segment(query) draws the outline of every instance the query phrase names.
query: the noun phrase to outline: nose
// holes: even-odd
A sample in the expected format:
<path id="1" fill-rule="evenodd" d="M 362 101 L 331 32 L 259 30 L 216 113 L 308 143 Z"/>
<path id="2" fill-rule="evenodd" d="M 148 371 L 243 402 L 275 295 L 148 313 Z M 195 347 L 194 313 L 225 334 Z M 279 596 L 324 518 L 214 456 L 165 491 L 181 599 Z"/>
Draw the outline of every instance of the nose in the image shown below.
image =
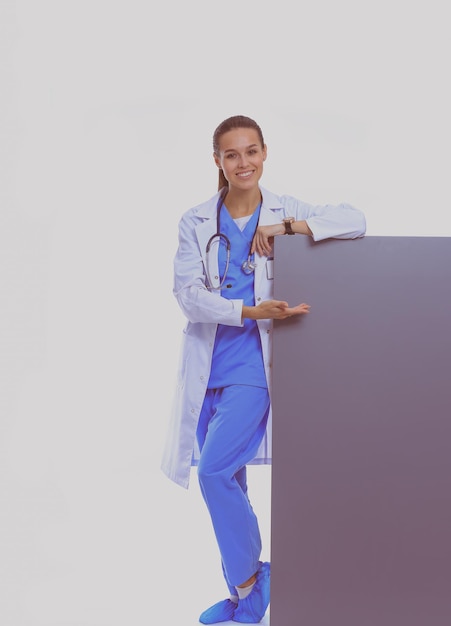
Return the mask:
<path id="1" fill-rule="evenodd" d="M 242 153 L 244 154 L 239 155 L 239 167 L 241 167 L 242 168 L 247 166 L 248 162 L 247 154 L 246 153 Z"/>

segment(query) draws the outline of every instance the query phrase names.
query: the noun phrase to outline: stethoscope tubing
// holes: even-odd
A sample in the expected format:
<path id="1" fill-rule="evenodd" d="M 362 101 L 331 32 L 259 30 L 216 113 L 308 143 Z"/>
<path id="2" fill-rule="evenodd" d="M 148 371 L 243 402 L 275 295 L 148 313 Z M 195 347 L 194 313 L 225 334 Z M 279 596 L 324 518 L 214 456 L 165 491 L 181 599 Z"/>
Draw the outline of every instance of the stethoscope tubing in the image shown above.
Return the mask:
<path id="1" fill-rule="evenodd" d="M 217 202 L 217 214 L 216 218 L 217 224 L 216 232 L 209 239 L 206 245 L 206 256 L 208 257 L 212 243 L 218 238 L 219 244 L 222 240 L 226 248 L 226 264 L 222 279 L 220 281 L 218 287 L 213 287 L 213 282 L 211 281 L 207 261 L 206 276 L 209 290 L 221 290 L 226 280 L 230 261 L 231 251 L 231 243 L 228 237 L 220 231 L 220 214 L 228 188 L 222 190 Z M 258 220 L 251 242 L 249 249 L 248 258 L 243 262 L 242 267 L 244 273 L 248 275 L 254 272 L 257 264 L 251 260 L 251 253 L 252 243 L 258 224 Z"/>

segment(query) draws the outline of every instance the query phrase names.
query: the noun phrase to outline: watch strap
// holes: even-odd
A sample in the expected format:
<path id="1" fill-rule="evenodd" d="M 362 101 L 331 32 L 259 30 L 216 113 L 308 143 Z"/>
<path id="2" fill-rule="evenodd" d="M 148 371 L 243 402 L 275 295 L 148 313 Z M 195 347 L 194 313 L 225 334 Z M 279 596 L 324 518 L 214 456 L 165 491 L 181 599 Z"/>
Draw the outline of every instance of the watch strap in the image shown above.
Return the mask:
<path id="1" fill-rule="evenodd" d="M 283 220 L 285 228 L 285 234 L 292 235 L 294 235 L 295 234 L 293 230 L 292 231 L 291 223 L 295 221 L 293 217 L 287 217 L 289 218 L 284 218 Z"/>

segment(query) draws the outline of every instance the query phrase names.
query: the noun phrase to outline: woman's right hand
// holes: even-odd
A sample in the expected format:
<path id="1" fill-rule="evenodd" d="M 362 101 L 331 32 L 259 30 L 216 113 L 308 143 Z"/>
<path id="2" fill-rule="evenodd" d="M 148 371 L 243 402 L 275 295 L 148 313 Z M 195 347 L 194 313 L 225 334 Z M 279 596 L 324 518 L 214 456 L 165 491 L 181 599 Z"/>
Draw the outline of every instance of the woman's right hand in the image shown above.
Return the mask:
<path id="1" fill-rule="evenodd" d="M 276 319 L 281 320 L 298 315 L 309 313 L 310 309 L 310 305 L 303 303 L 290 307 L 286 301 L 268 300 L 262 302 L 256 306 L 243 306 L 242 317 L 255 320 L 262 319 Z"/>

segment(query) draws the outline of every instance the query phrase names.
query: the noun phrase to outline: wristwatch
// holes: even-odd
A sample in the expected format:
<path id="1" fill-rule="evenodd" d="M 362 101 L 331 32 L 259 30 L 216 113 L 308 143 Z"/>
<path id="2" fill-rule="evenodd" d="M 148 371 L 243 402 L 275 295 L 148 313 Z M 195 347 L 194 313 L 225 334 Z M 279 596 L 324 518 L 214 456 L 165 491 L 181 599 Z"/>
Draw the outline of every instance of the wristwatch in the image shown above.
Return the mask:
<path id="1" fill-rule="evenodd" d="M 285 234 L 292 235 L 296 234 L 293 232 L 291 225 L 295 220 L 295 218 L 293 217 L 288 217 L 283 219 L 283 222 L 285 226 Z"/>

